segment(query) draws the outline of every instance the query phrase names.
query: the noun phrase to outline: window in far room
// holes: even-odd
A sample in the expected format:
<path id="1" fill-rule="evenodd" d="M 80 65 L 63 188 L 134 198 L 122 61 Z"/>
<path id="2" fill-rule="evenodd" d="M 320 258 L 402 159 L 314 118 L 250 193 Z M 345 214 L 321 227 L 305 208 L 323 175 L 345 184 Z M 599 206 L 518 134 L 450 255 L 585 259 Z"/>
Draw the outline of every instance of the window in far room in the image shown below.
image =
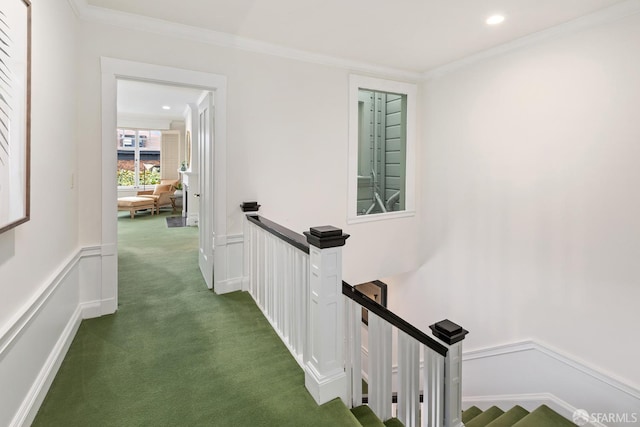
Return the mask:
<path id="1" fill-rule="evenodd" d="M 158 183 L 160 179 L 161 148 L 162 132 L 158 130 L 120 129 L 117 129 L 117 179 L 119 188 L 126 187 L 132 187 L 137 188 Z"/>

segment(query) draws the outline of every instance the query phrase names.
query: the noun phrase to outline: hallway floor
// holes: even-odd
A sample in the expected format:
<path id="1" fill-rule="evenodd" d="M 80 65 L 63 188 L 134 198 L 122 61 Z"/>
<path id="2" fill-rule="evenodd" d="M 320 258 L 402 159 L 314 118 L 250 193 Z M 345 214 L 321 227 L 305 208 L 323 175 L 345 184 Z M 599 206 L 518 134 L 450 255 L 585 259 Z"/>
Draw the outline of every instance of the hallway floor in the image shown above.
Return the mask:
<path id="1" fill-rule="evenodd" d="M 360 425 L 339 400 L 318 407 L 304 387 L 304 374 L 247 293 L 238 292 L 220 296 L 208 290 L 199 272 L 197 263 L 198 229 L 193 227 L 168 228 L 165 217 L 174 215 L 167 211 L 155 216 L 142 214 L 131 220 L 127 212 L 122 212 L 118 220 L 119 246 L 119 309 L 116 314 L 83 321 L 33 425 L 42 426 L 347 426 Z"/>

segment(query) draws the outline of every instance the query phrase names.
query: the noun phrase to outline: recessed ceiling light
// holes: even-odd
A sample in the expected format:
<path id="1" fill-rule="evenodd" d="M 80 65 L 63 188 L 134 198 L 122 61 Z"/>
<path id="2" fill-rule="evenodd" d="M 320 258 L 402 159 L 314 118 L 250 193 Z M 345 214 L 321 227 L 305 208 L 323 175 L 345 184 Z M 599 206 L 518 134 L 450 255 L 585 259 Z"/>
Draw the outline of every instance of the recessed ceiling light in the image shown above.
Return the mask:
<path id="1" fill-rule="evenodd" d="M 166 110 L 170 110 L 172 108 L 169 106 L 165 105 L 161 107 L 163 108 L 162 109 Z"/>
<path id="2" fill-rule="evenodd" d="M 505 17 L 503 15 L 495 14 L 497 15 L 493 15 L 486 19 L 486 24 L 491 25 L 497 25 L 501 23 L 505 20 Z"/>

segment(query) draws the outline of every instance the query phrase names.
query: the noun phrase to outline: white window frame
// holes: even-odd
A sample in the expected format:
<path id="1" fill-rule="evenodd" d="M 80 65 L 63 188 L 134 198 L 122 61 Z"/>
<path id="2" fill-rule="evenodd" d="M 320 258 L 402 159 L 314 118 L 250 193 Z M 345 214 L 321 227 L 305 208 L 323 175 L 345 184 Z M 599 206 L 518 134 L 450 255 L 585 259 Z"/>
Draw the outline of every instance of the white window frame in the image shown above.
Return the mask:
<path id="1" fill-rule="evenodd" d="M 349 132 L 348 175 L 348 203 L 347 224 L 353 224 L 374 221 L 415 216 L 415 169 L 416 123 L 417 86 L 414 84 L 351 74 L 349 78 Z M 359 128 L 358 117 L 359 89 L 365 89 L 406 95 L 407 99 L 406 148 L 406 158 L 405 209 L 401 211 L 363 215 L 357 215 L 358 155 L 358 134 Z"/>
<path id="2" fill-rule="evenodd" d="M 134 150 L 134 163 L 135 167 L 134 172 L 134 185 L 130 186 L 117 185 L 117 189 L 121 191 L 124 190 L 139 190 L 144 188 L 145 186 L 142 182 L 142 178 L 143 172 L 141 168 L 140 153 L 141 153 L 140 146 L 140 132 L 160 132 L 162 137 L 163 130 L 155 128 L 120 127 L 120 125 L 116 130 L 124 130 L 122 131 L 130 130 L 135 133 Z M 162 151 L 160 148 L 160 156 L 162 156 Z M 147 184 L 150 186 L 154 186 L 156 184 Z"/>

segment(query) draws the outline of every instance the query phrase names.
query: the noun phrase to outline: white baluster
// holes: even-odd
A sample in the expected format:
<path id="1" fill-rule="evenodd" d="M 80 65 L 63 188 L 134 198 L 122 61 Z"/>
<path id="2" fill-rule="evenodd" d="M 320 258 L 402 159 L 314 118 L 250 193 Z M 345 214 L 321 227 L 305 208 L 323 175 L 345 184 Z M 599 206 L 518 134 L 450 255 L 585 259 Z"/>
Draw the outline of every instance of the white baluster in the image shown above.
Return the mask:
<path id="1" fill-rule="evenodd" d="M 392 377 L 391 373 L 392 363 L 392 328 L 391 324 L 369 311 L 368 316 L 369 371 L 368 374 L 369 382 L 368 386 L 369 394 L 369 406 L 373 411 L 381 420 L 385 421 L 391 417 L 392 401 Z"/>
<path id="2" fill-rule="evenodd" d="M 418 426 L 419 422 L 420 405 L 419 396 L 419 359 L 420 349 L 418 341 L 413 338 L 402 331 L 398 331 L 398 376 L 399 380 L 398 397 L 398 419 L 407 427 L 411 427 Z"/>
<path id="3" fill-rule="evenodd" d="M 346 349 L 347 353 L 346 357 L 347 361 L 346 365 L 348 368 L 346 372 L 349 384 L 348 390 L 349 394 L 348 398 L 351 402 L 351 406 L 356 407 L 362 405 L 362 379 L 361 352 L 362 310 L 361 306 L 350 299 L 345 298 L 346 316 L 347 323 L 346 338 Z"/>
<path id="4" fill-rule="evenodd" d="M 258 227 L 252 224 L 250 232 L 251 232 L 251 262 L 250 285 L 251 293 L 255 301 L 257 301 L 257 290 L 258 268 L 258 236 L 257 229 Z"/>
<path id="5" fill-rule="evenodd" d="M 423 346 L 424 352 L 424 395 L 422 413 L 422 427 L 439 427 L 443 426 L 444 400 L 443 402 L 444 388 L 444 358 L 426 346 Z"/>

